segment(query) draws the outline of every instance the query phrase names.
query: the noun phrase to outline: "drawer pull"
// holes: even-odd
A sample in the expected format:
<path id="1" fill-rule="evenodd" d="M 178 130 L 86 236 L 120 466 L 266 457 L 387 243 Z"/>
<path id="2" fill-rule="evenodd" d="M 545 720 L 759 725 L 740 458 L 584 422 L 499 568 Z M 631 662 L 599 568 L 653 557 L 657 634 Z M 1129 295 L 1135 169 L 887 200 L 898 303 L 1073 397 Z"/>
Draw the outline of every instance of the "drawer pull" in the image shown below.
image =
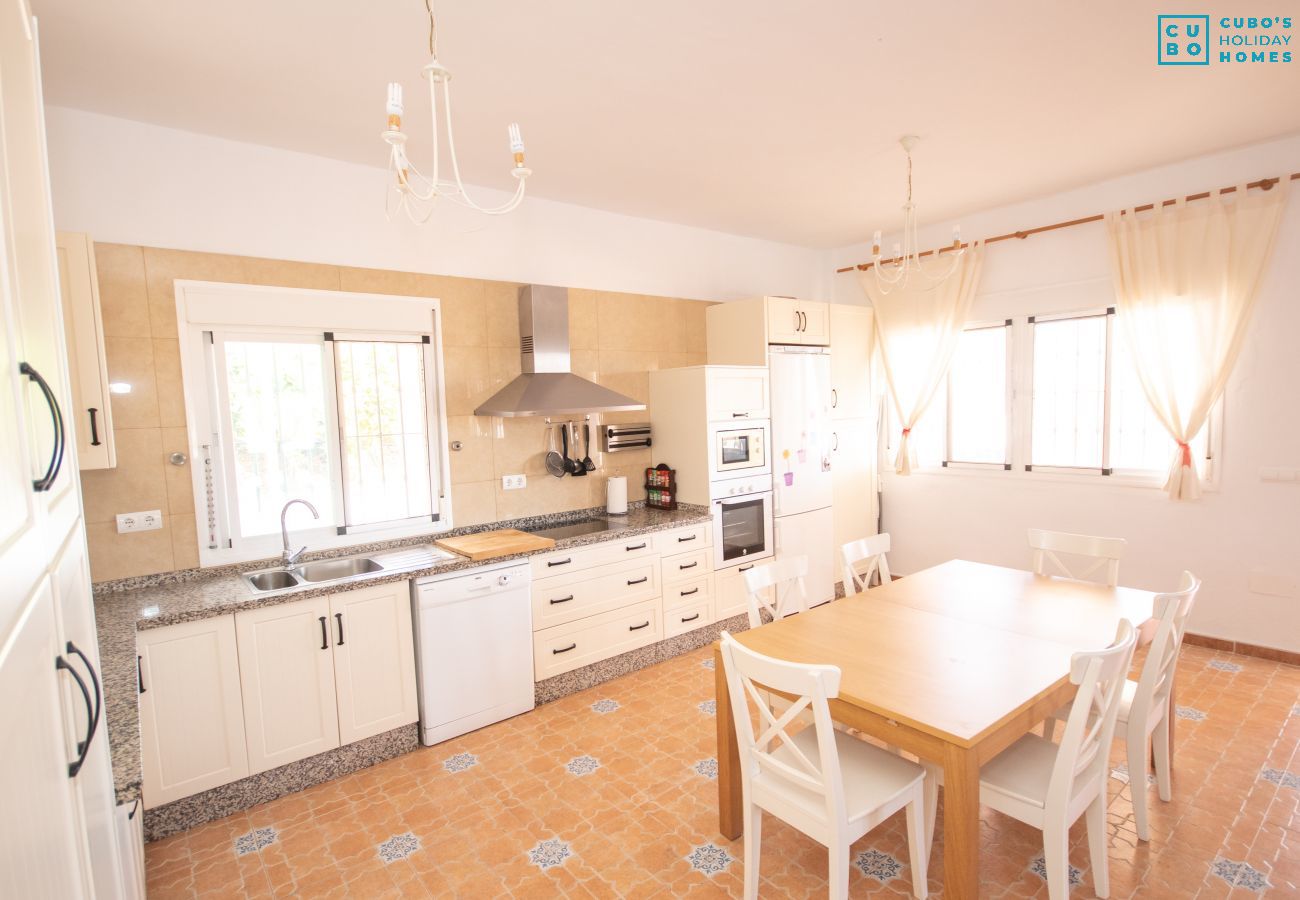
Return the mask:
<path id="1" fill-rule="evenodd" d="M 629 552 L 644 549 L 647 547 L 647 544 L 645 542 L 635 545 L 626 546 L 625 550 Z"/>
<path id="2" fill-rule="evenodd" d="M 571 558 L 564 558 L 566 559 L 555 561 L 548 561 L 547 564 L 548 567 L 554 567 L 569 564 L 572 562 Z"/>
<path id="3" fill-rule="evenodd" d="M 569 595 L 562 598 L 553 598 L 548 601 L 552 605 L 560 604 L 566 602 L 568 602 L 574 599 L 574 595 Z"/>
<path id="4" fill-rule="evenodd" d="M 699 619 L 701 614 L 697 613 L 689 617 L 681 619 L 681 623 L 685 623 L 690 622 Z"/>
<path id="5" fill-rule="evenodd" d="M 643 623 L 643 624 L 635 626 L 629 626 L 629 631 L 641 630 L 647 627 L 651 624 L 649 620 Z"/>
<path id="6" fill-rule="evenodd" d="M 698 535 L 693 534 L 686 537 L 678 537 L 677 540 L 680 543 L 692 541 L 696 539 Z"/>
<path id="7" fill-rule="evenodd" d="M 556 655 L 563 653 L 568 652 L 576 648 L 576 643 L 572 643 L 566 647 L 558 649 L 553 649 L 552 653 Z"/>
<path id="8" fill-rule="evenodd" d="M 750 565 L 744 566 L 738 568 L 738 572 L 744 572 L 754 568 L 755 563 Z"/>
<path id="9" fill-rule="evenodd" d="M 683 597 L 693 595 L 699 592 L 700 589 L 697 587 L 686 591 L 680 591 L 679 595 Z"/>
<path id="10" fill-rule="evenodd" d="M 679 570 L 685 570 L 693 568 L 697 566 L 699 562 L 692 562 L 687 564 L 679 564 Z"/>
<path id="11" fill-rule="evenodd" d="M 647 582 L 648 580 L 648 576 L 644 576 L 639 579 L 631 580 L 627 581 L 627 585 L 631 586 Z"/>

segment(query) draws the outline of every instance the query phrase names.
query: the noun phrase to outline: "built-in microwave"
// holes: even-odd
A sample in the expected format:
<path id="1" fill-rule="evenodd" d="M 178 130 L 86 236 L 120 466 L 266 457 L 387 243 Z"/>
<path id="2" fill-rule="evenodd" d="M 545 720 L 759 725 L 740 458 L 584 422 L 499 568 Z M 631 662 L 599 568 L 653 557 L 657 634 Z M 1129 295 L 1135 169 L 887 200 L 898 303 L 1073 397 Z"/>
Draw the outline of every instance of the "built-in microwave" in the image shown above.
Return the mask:
<path id="1" fill-rule="evenodd" d="M 772 492 L 769 484 L 760 486 L 764 489 L 749 493 L 738 493 L 721 496 L 715 495 L 721 483 L 714 483 L 715 497 L 712 502 L 713 527 L 714 569 L 718 570 L 772 557 L 774 553 L 774 542 L 772 508 Z"/>
<path id="2" fill-rule="evenodd" d="M 756 422 L 752 421 L 743 423 L 718 423 L 709 426 L 711 479 L 764 474 L 771 472 L 771 463 L 768 453 L 770 425 L 767 421 Z"/>

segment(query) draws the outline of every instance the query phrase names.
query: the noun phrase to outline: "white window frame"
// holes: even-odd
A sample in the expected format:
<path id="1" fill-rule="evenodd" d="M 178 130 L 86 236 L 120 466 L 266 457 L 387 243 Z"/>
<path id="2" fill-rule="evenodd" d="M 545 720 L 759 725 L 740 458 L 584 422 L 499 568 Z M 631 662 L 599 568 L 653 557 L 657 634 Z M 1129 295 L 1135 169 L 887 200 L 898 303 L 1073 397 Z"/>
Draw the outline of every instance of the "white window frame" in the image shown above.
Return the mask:
<path id="1" fill-rule="evenodd" d="M 1006 427 L 1005 444 L 1005 457 L 1003 463 L 966 461 L 953 459 L 952 436 L 952 417 L 953 405 L 951 368 L 945 378 L 945 403 L 944 458 L 940 464 L 940 468 L 947 468 L 992 471 L 1006 471 L 1011 469 L 1015 438 L 1014 336 L 1013 319 L 1008 318 L 1004 320 L 967 324 L 962 332 L 985 330 L 997 328 L 1006 329 L 1006 389 L 1004 399 Z"/>
<path id="2" fill-rule="evenodd" d="M 275 557 L 282 550 L 280 534 L 240 538 L 231 535 L 226 525 L 237 508 L 224 502 L 211 539 L 208 519 L 207 478 L 212 435 L 222 433 L 214 417 L 217 374 L 211 365 L 216 356 L 205 348 L 211 334 L 327 343 L 326 334 L 385 341 L 420 340 L 420 335 L 429 335 L 425 369 L 433 510 L 433 517 L 343 528 L 343 486 L 337 453 L 331 461 L 331 484 L 340 521 L 321 528 L 291 527 L 291 539 L 314 550 L 337 549 L 365 543 L 445 532 L 453 527 L 441 309 L 438 298 L 387 295 L 176 280 L 175 291 L 195 519 L 200 567 L 216 566 Z M 228 494 L 230 474 L 212 460 L 212 490 L 219 499 Z M 336 442 L 340 437 L 337 404 L 327 404 L 328 427 Z M 333 382 L 334 355 L 332 346 L 324 347 L 326 374 Z"/>

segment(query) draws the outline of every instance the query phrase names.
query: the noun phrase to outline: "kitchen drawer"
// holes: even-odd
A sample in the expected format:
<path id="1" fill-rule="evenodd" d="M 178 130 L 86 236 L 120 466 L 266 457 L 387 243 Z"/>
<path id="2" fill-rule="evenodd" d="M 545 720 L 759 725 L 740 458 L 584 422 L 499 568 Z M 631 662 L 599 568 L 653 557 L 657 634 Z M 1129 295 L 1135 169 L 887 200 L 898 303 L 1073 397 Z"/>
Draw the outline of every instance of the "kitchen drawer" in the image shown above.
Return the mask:
<path id="1" fill-rule="evenodd" d="M 659 560 L 652 556 L 579 571 L 571 575 L 533 581 L 531 590 L 533 606 L 533 630 L 537 631 L 658 597 L 660 592 Z"/>
<path id="2" fill-rule="evenodd" d="M 662 555 L 666 556 L 695 550 L 699 548 L 711 546 L 712 522 L 705 522 L 694 526 L 653 534 L 656 549 Z"/>
<path id="3" fill-rule="evenodd" d="M 544 554 L 531 558 L 533 579 L 553 577 L 614 562 L 653 555 L 656 551 L 652 534 L 632 536 Z"/>
<path id="4" fill-rule="evenodd" d="M 689 605 L 670 610 L 664 611 L 664 638 L 670 638 L 711 624 L 715 621 L 713 603 L 711 597 L 706 597 Z"/>
<path id="5" fill-rule="evenodd" d="M 534 633 L 535 674 L 538 681 L 659 641 L 663 635 L 659 601 L 655 598 L 625 609 L 615 610 Z"/>
<path id="6" fill-rule="evenodd" d="M 666 584 L 695 579 L 712 572 L 712 552 L 710 548 L 702 548 L 691 552 L 663 558 L 661 565 L 663 582 Z"/>
<path id="7" fill-rule="evenodd" d="M 663 608 L 666 610 L 698 602 L 702 599 L 712 597 L 714 592 L 714 580 L 710 574 L 690 581 L 678 582 L 664 587 L 663 594 Z"/>

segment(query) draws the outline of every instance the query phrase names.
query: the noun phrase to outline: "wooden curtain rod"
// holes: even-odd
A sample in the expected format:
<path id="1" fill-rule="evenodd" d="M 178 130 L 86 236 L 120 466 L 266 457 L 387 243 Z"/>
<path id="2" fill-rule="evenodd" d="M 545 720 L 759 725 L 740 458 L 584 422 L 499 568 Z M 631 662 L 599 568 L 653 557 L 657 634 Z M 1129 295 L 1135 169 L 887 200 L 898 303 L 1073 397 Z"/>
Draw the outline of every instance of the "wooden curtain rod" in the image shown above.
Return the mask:
<path id="1" fill-rule="evenodd" d="M 1013 239 L 1024 239 L 1033 235 L 1104 220 L 1104 213 L 1090 216 L 995 236 L 985 239 L 983 243 L 988 244 Z M 1220 189 L 1216 192 L 1208 191 L 1186 196 L 1187 201 L 1206 199 L 1215 193 L 1222 194 L 1232 193 L 1237 190 L 1236 185 Z M 1245 187 L 1269 190 L 1282 179 L 1279 178 L 1267 178 L 1249 183 Z M 865 271 L 873 267 L 875 263 L 869 262 L 836 269 L 837 274 L 858 270 Z M 952 244 L 934 250 L 923 251 L 917 255 L 923 257 L 953 250 Z M 1151 203 L 1133 208 L 1135 212 L 1147 211 L 1155 208 L 1156 204 Z M 1169 199 L 1161 202 L 1161 207 L 1177 204 L 1177 199 Z M 1300 180 L 1300 171 L 1289 175 L 1289 180 Z M 882 264 L 898 262 L 898 258 L 882 259 Z M 964 243 L 959 246 L 964 247 L 969 245 Z"/>

